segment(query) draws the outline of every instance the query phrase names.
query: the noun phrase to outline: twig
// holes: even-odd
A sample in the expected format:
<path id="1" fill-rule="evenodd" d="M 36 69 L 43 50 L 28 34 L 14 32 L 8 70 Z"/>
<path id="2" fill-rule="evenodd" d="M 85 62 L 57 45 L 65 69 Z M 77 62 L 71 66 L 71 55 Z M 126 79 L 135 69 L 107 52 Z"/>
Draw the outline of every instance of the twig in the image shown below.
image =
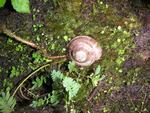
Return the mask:
<path id="1" fill-rule="evenodd" d="M 61 55 L 63 56 L 47 56 L 48 59 L 57 59 L 66 58 L 68 56 L 64 55 Z"/>
<path id="2" fill-rule="evenodd" d="M 2 27 L 2 32 L 6 35 L 24 44 L 31 46 L 33 48 L 39 49 L 41 47 L 39 47 L 35 44 L 33 42 L 29 41 L 26 40 L 21 38 L 21 37 L 14 35 L 16 34 L 12 32 L 5 27 Z"/>
<path id="3" fill-rule="evenodd" d="M 25 78 L 23 80 L 18 86 L 15 90 L 12 95 L 14 97 L 19 88 L 23 85 L 23 83 L 27 81 L 30 77 L 42 69 L 50 65 L 49 63 L 47 64 L 46 64 L 40 67 L 30 74 Z"/>
<path id="4" fill-rule="evenodd" d="M 88 101 L 91 101 L 96 94 L 98 90 L 99 87 L 98 86 L 95 88 L 94 89 L 88 98 Z"/>
<path id="5" fill-rule="evenodd" d="M 36 95 L 25 87 L 23 85 L 23 88 L 29 93 L 27 94 L 33 95 L 31 96 L 37 98 L 40 97 Z"/>
<path id="6" fill-rule="evenodd" d="M 27 100 L 31 100 L 29 98 L 25 96 L 22 90 L 22 87 L 20 87 L 19 90 L 22 97 Z"/>
<path id="7" fill-rule="evenodd" d="M 87 100 L 90 101 L 91 101 L 96 94 L 99 90 L 101 82 L 99 80 L 99 83 L 92 91 Z"/>

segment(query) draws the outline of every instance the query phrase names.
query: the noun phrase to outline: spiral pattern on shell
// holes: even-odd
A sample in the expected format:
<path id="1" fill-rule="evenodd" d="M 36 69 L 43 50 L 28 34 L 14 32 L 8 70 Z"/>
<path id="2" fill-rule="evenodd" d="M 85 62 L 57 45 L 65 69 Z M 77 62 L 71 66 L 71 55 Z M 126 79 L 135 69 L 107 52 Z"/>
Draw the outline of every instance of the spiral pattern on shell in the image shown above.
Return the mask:
<path id="1" fill-rule="evenodd" d="M 102 50 L 101 48 L 96 41 L 92 38 L 88 36 L 78 36 L 74 38 L 69 42 L 69 44 L 67 46 L 68 51 L 68 55 L 69 59 L 73 60 L 73 62 L 74 60 L 76 64 L 80 66 L 89 66 L 95 62 L 97 60 L 99 60 L 102 55 Z"/>

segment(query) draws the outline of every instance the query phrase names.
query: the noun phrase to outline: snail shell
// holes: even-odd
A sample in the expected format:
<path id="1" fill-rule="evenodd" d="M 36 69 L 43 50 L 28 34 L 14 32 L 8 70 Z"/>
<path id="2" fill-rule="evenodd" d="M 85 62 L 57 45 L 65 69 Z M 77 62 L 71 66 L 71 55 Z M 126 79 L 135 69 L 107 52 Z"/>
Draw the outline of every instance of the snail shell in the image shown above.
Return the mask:
<path id="1" fill-rule="evenodd" d="M 67 46 L 68 51 L 68 55 L 69 59 L 73 60 L 73 62 L 74 60 L 76 64 L 80 66 L 89 66 L 95 62 L 97 60 L 99 60 L 102 55 L 102 50 L 101 48 L 96 41 L 92 38 L 88 36 L 78 36 L 74 38 L 69 42 L 69 44 Z"/>

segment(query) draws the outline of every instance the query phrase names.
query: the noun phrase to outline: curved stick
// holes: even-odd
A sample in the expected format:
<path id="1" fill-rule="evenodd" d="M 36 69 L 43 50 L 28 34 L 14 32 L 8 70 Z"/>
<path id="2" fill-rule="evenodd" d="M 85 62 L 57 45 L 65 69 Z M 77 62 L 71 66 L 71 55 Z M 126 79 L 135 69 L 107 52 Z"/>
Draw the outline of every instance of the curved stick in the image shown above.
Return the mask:
<path id="1" fill-rule="evenodd" d="M 12 95 L 14 97 L 19 88 L 23 85 L 23 83 L 27 80 L 33 75 L 42 69 L 50 65 L 49 63 L 47 64 L 46 64 L 40 67 L 30 74 L 25 78 L 23 80 L 17 87 L 15 90 Z"/>
<path id="2" fill-rule="evenodd" d="M 25 96 L 22 90 L 22 87 L 19 88 L 21 96 L 25 99 L 27 100 L 31 100 L 29 98 Z"/>

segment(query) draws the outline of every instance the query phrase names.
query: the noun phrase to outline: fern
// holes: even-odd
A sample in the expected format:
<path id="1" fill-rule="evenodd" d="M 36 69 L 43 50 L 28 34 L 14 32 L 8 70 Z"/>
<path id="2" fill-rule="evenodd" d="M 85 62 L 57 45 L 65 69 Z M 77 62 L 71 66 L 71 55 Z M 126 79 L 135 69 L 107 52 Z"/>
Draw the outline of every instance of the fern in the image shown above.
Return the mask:
<path id="1" fill-rule="evenodd" d="M 16 100 L 11 96 L 9 92 L 5 92 L 7 93 L 2 92 L 2 94 L 0 98 L 0 112 L 3 113 L 11 113 L 13 110 L 16 104 Z"/>
<path id="2" fill-rule="evenodd" d="M 56 82 L 62 81 L 62 80 L 64 77 L 64 75 L 59 71 L 53 70 L 51 74 L 52 75 L 52 79 L 55 83 Z"/>
<path id="3" fill-rule="evenodd" d="M 52 91 L 51 100 L 50 101 L 53 106 L 57 105 L 60 101 L 60 96 L 61 98 L 59 91 L 54 90 Z"/>
<path id="4" fill-rule="evenodd" d="M 82 86 L 71 78 L 69 77 L 65 77 L 63 81 L 63 85 L 68 93 L 69 93 L 69 100 L 70 100 L 75 96 L 76 96 L 78 92 L 80 87 Z"/>
<path id="5" fill-rule="evenodd" d="M 105 77 L 105 75 L 102 75 L 102 70 L 100 66 L 99 64 L 95 70 L 95 73 L 92 73 L 90 76 L 93 86 L 97 86 L 98 84 L 98 82 L 102 81 Z"/>
<path id="6" fill-rule="evenodd" d="M 75 62 L 73 60 L 72 62 L 70 61 L 68 65 L 68 68 L 70 73 L 73 72 L 77 72 L 79 70 L 77 70 Z"/>
<path id="7" fill-rule="evenodd" d="M 80 87 L 81 87 L 80 84 L 75 81 L 70 77 L 66 77 L 59 71 L 53 70 L 51 76 L 52 74 L 52 78 L 54 82 L 55 87 L 56 86 L 59 86 L 59 88 L 62 84 L 65 89 L 69 94 L 69 100 L 71 100 L 75 95 L 76 97 L 76 93 L 77 94 Z M 70 66 L 69 67 L 72 72 L 75 68 L 73 62 L 70 62 Z"/>
<path id="8" fill-rule="evenodd" d="M 40 77 L 36 77 L 36 80 L 33 80 L 32 83 L 33 85 L 31 89 L 33 89 L 41 87 L 43 84 L 44 83 L 46 83 L 46 77 L 42 76 L 39 78 Z"/>

